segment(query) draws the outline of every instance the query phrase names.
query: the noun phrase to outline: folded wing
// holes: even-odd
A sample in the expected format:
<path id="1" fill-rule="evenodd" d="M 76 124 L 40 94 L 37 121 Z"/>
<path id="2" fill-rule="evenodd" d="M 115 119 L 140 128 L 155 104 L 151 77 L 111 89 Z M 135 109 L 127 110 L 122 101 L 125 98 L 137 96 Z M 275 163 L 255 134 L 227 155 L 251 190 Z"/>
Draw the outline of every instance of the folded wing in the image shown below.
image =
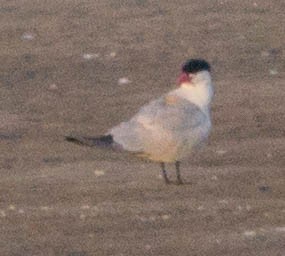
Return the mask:
<path id="1" fill-rule="evenodd" d="M 209 130 L 209 118 L 199 107 L 189 101 L 177 96 L 170 97 L 166 95 L 143 106 L 137 114 L 128 122 L 124 122 L 113 128 L 109 132 L 113 137 L 114 141 L 122 146 L 126 150 L 139 153 L 152 160 L 163 161 L 172 161 L 184 155 L 194 146 L 200 142 L 205 137 L 207 137 Z"/>

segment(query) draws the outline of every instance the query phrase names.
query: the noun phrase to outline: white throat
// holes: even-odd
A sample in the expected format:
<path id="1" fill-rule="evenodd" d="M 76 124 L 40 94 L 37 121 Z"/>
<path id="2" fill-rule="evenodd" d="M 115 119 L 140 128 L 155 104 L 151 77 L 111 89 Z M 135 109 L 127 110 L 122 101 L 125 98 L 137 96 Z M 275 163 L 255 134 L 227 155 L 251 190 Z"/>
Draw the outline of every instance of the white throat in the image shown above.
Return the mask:
<path id="1" fill-rule="evenodd" d="M 196 74 L 191 83 L 185 83 L 181 85 L 178 89 L 173 92 L 178 96 L 190 101 L 191 102 L 198 106 L 203 110 L 207 112 L 213 96 L 213 88 L 211 82 L 211 78 L 209 72 L 205 71 L 203 71 Z"/>

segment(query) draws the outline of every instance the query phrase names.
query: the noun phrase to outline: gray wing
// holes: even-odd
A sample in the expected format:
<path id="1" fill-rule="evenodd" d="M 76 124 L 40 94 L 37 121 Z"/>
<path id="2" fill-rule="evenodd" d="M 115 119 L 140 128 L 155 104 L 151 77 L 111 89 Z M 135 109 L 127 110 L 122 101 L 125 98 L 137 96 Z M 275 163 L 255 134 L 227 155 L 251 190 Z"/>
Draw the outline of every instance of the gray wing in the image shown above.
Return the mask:
<path id="1" fill-rule="evenodd" d="M 186 130 L 190 130 L 200 125 L 204 121 L 206 117 L 204 113 L 200 109 L 198 106 L 182 98 L 173 103 L 168 103 L 163 96 L 157 100 L 153 101 L 150 105 L 144 106 L 137 115 L 147 118 L 152 125 L 156 126 L 156 125 L 175 133 L 176 132 L 180 133 Z"/>
<path id="2" fill-rule="evenodd" d="M 170 104 L 165 100 L 165 96 L 160 98 L 142 107 L 140 110 L 130 121 L 122 123 L 110 130 L 109 134 L 113 135 L 114 141 L 120 144 L 126 150 L 137 152 L 149 152 L 154 150 L 159 144 L 160 150 L 169 146 L 175 142 L 175 146 L 185 143 L 191 135 L 195 133 L 195 130 L 203 125 L 207 119 L 207 116 L 202 112 L 198 106 L 180 97 L 174 104 Z"/>

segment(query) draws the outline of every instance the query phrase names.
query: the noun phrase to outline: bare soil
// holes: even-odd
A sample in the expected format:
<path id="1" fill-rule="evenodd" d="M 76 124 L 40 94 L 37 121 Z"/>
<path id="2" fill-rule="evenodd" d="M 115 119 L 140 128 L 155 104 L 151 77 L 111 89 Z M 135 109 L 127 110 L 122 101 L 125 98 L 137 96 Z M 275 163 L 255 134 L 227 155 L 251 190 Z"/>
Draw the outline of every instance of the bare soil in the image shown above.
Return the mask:
<path id="1" fill-rule="evenodd" d="M 193 255 L 285 256 L 285 117 L 285 60 L 285 30 L 284 1 L 203 0 L 199 1 L 104 0 L 53 0 L 47 1 L 25 0 L 3 0 L 0 4 L 0 185 L 0 256 L 27 256 L 170 255 Z M 103 134 L 111 127 L 132 116 L 142 104 L 173 88 L 182 63 L 190 57 L 206 58 L 212 65 L 216 93 L 212 109 L 213 130 L 207 146 L 182 163 L 182 177 L 188 183 L 181 186 L 163 184 L 158 164 L 140 160 L 123 154 L 74 145 L 65 141 L 64 136 L 72 133 L 95 135 Z M 118 79 L 126 77 L 131 83 L 118 84 Z M 170 176 L 174 179 L 174 166 L 167 166 Z"/>

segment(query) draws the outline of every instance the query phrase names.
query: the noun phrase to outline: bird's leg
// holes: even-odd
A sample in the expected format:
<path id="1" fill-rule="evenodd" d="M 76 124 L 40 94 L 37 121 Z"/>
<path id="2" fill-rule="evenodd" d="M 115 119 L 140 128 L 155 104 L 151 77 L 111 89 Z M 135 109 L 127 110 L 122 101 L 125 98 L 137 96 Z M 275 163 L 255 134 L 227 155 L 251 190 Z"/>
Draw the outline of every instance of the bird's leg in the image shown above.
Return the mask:
<path id="1" fill-rule="evenodd" d="M 169 184 L 170 182 L 167 176 L 167 173 L 165 167 L 165 163 L 163 162 L 161 162 L 162 174 L 166 184 Z"/>
<path id="2" fill-rule="evenodd" d="M 181 162 L 177 161 L 175 163 L 176 170 L 177 180 L 178 184 L 183 184 L 183 182 L 181 178 L 180 171 L 180 163 Z"/>

